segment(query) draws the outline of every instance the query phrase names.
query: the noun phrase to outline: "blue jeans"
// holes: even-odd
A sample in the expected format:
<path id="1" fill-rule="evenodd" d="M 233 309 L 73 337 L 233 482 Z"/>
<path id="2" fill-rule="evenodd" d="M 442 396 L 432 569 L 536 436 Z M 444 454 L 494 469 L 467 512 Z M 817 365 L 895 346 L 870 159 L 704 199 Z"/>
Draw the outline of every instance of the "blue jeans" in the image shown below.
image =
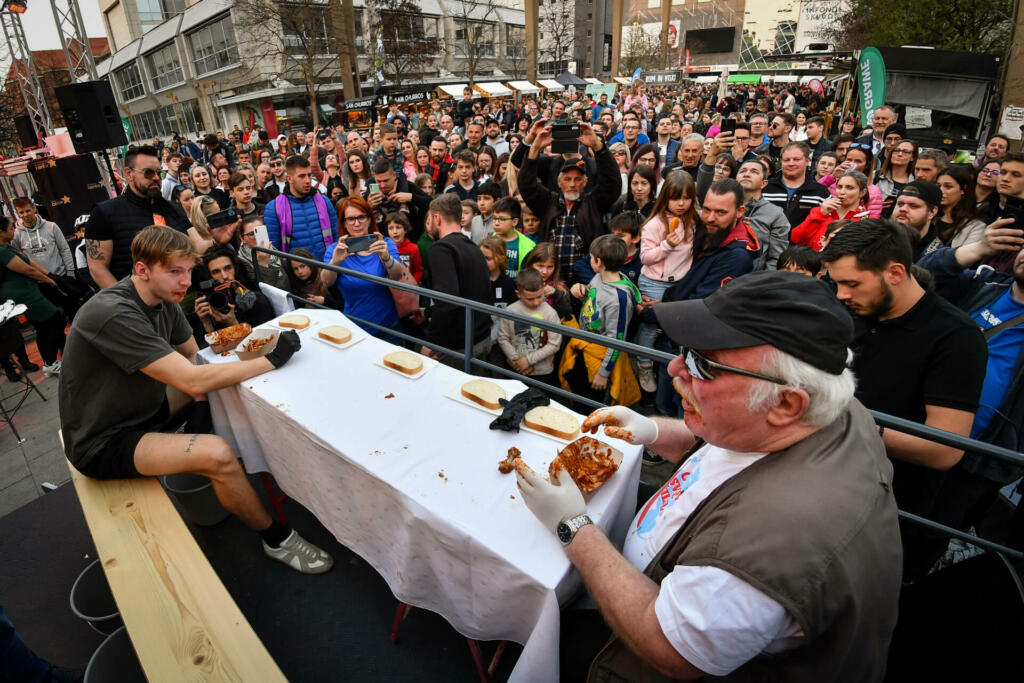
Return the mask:
<path id="1" fill-rule="evenodd" d="M 672 282 L 654 280 L 640 274 L 638 281 L 638 287 L 641 293 L 655 300 L 661 300 L 666 290 L 671 286 Z M 639 345 L 654 348 L 657 335 L 657 327 L 654 323 L 641 322 L 634 342 Z M 647 366 L 651 364 L 651 359 L 642 357 L 638 359 L 641 365 Z"/>
<path id="2" fill-rule="evenodd" d="M 2 605 L 0 603 L 0 681 L 16 681 L 28 683 L 51 681 L 51 664 L 36 655 L 24 642 L 16 632 L 14 627 L 4 613 Z"/>

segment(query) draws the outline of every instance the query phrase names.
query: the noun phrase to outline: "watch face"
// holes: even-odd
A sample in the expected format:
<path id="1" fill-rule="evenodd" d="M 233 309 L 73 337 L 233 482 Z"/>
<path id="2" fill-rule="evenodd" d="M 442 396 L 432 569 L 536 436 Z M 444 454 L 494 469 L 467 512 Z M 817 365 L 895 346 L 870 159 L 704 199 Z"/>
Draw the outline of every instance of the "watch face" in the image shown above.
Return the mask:
<path id="1" fill-rule="evenodd" d="M 568 544 L 572 539 L 574 534 L 569 525 L 564 522 L 560 522 L 556 529 L 559 540 L 564 544 Z"/>

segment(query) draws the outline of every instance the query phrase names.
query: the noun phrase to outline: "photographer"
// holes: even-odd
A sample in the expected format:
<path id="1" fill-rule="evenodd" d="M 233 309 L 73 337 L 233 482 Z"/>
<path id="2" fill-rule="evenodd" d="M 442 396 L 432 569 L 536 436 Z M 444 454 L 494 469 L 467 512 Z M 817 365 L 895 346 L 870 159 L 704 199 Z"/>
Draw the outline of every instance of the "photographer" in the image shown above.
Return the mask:
<path id="1" fill-rule="evenodd" d="M 274 317 L 273 309 L 268 299 L 261 292 L 247 289 L 235 278 L 239 268 L 233 250 L 223 246 L 214 246 L 205 253 L 202 260 L 209 271 L 212 279 L 202 282 L 200 286 L 202 294 L 195 302 L 195 313 L 201 323 L 205 333 L 240 323 L 248 323 L 254 327 L 268 321 Z M 201 346 L 205 344 L 204 338 Z"/>

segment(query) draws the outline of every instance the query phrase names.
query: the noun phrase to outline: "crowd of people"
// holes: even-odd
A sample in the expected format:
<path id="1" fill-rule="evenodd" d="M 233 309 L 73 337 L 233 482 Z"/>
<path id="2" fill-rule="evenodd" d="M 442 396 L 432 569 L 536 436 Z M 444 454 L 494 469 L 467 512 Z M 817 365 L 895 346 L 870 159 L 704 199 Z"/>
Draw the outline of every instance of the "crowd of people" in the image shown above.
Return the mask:
<path id="1" fill-rule="evenodd" d="M 85 272 L 94 291 L 120 290 L 108 307 L 129 298 L 132 280 L 144 302 L 161 309 L 165 343 L 114 362 L 127 372 L 171 347 L 189 356 L 205 344 L 205 333 L 239 322 L 262 323 L 274 316 L 260 281 L 366 322 L 366 332 L 400 345 L 402 332 L 427 341 L 418 351 L 459 367 L 460 361 L 435 349 L 463 350 L 463 309 L 427 296 L 410 298 L 375 282 L 309 265 L 315 261 L 427 288 L 680 356 L 670 364 L 512 321 L 475 316 L 470 353 L 475 357 L 616 407 L 597 422 L 629 426 L 636 439 L 683 466 L 654 498 L 656 510 L 625 559 L 642 572 L 680 524 L 650 535 L 658 517 L 686 494 L 701 458 L 719 483 L 751 464 L 741 458 L 717 462 L 704 450 L 683 459 L 695 435 L 727 453 L 798 449 L 810 425 L 824 430 L 845 414 L 858 438 L 881 436 L 874 463 L 892 463 L 884 477 L 901 509 L 965 530 L 978 525 L 1003 487 L 1021 477 L 1019 467 L 872 424 L 863 410 L 843 413 L 852 399 L 874 410 L 1020 451 L 1024 331 L 1024 154 L 1008 152 L 1008 139 L 993 135 L 974 163 L 956 163 L 952 150 L 925 147 L 911 138 L 893 106 L 879 106 L 868 123 L 846 118 L 825 130 L 830 97 L 803 87 L 738 86 L 723 97 L 697 86 L 649 89 L 639 79 L 615 96 L 551 95 L 496 107 L 466 92 L 461 102 L 434 101 L 406 112 L 395 104 L 369 131 L 349 131 L 338 125 L 282 135 L 273 144 L 260 126 L 132 148 L 125 158 L 125 192 L 93 209 L 85 230 Z M 45 288 L 62 289 L 53 276 L 75 272 L 61 236 L 19 204 L 19 221 L 0 224 L 0 253 L 8 270 L 0 293 L 27 304 L 49 373 L 59 374 L 67 306 L 54 307 Z M 794 649 L 818 636 L 802 612 L 786 611 L 795 583 L 750 585 L 733 577 L 720 588 L 761 605 L 757 638 L 741 618 L 722 633 L 749 635 L 743 650 L 719 642 L 698 657 L 692 628 L 663 633 L 691 667 L 722 676 L 765 653 Z M 757 383 L 741 412 L 785 402 L 785 386 L 801 391 L 800 419 L 771 414 L 757 439 L 727 434 L 709 411 L 718 399 L 680 386 L 724 374 Z M 902 546 L 902 561 L 889 549 L 874 558 L 890 593 L 941 566 L 947 539 L 908 524 L 894 532 L 895 513 L 884 505 L 872 513 L 885 528 L 871 539 Z M 590 588 L 628 649 L 659 671 L 692 672 L 682 664 L 651 665 L 660 656 L 623 633 L 636 627 L 615 603 L 614 587 Z M 118 441 L 119 468 L 92 466 L 95 476 L 157 472 L 165 462 L 134 449 L 146 444 L 135 430 Z M 700 581 L 724 581 L 706 573 L 680 578 L 657 612 L 663 628 Z M 198 266 L 176 279 L 149 278 L 161 243 Z M 272 552 L 290 532 L 271 525 L 246 495 L 238 505 Z M 810 370 L 772 354 L 748 358 L 734 349 L 766 344 L 812 365 Z M 77 334 L 79 347 L 101 337 L 98 305 Z M 173 365 L 146 374 L 195 396 Z M 306 569 L 321 570 L 329 559 L 307 544 L 298 549 Z M 824 358 L 815 337 L 829 338 L 828 324 L 843 334 Z M 871 600 L 866 611 L 887 624 L 896 616 Z M 154 225 L 167 227 L 148 236 L 150 251 L 140 258 L 138 238 Z M 236 473 L 205 465 L 231 487 L 240 487 Z M 849 491 L 835 503 L 852 515 L 859 499 Z M 206 390 L 225 385 L 227 375 L 197 382 Z M 227 306 L 212 306 L 212 293 L 231 291 Z M 567 127 L 576 127 L 570 150 L 558 146 Z M 204 446 L 222 466 L 221 444 L 205 441 Z M 252 254 L 255 246 L 270 246 L 286 255 Z M 794 492 L 780 488 L 764 492 L 772 501 Z M 585 557 L 572 556 L 591 586 Z M 519 482 L 548 496 L 541 481 Z M 82 464 L 87 467 L 96 449 L 90 441 Z M 835 642 L 832 663 L 845 660 Z M 707 420 L 707 435 L 692 424 Z"/>

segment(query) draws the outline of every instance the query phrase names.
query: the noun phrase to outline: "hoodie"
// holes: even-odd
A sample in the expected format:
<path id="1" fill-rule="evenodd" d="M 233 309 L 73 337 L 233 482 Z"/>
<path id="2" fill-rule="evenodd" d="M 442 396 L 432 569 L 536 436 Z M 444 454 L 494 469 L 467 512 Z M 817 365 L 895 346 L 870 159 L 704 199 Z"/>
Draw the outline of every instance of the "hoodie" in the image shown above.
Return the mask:
<path id="1" fill-rule="evenodd" d="M 668 289 L 663 296 L 663 302 L 677 301 L 704 298 L 726 284 L 730 280 L 750 272 L 753 268 L 754 261 L 760 250 L 760 243 L 754 231 L 741 220 L 720 245 L 710 250 L 697 252 L 695 248 L 692 266 L 685 276 Z"/>
<path id="2" fill-rule="evenodd" d="M 13 241 L 14 245 L 35 261 L 52 273 L 59 275 L 74 275 L 75 271 L 74 260 L 65 237 L 59 227 L 55 223 L 37 217 L 35 225 L 31 227 L 24 225 L 19 219 Z"/>
<path id="3" fill-rule="evenodd" d="M 580 313 L 580 327 L 585 330 L 623 341 L 636 304 L 640 301 L 640 292 L 630 280 L 624 277 L 607 283 L 602 280 L 600 274 L 596 274 L 590 282 Z M 619 350 L 607 348 L 598 373 L 605 378 L 609 376 L 619 356 Z"/>

